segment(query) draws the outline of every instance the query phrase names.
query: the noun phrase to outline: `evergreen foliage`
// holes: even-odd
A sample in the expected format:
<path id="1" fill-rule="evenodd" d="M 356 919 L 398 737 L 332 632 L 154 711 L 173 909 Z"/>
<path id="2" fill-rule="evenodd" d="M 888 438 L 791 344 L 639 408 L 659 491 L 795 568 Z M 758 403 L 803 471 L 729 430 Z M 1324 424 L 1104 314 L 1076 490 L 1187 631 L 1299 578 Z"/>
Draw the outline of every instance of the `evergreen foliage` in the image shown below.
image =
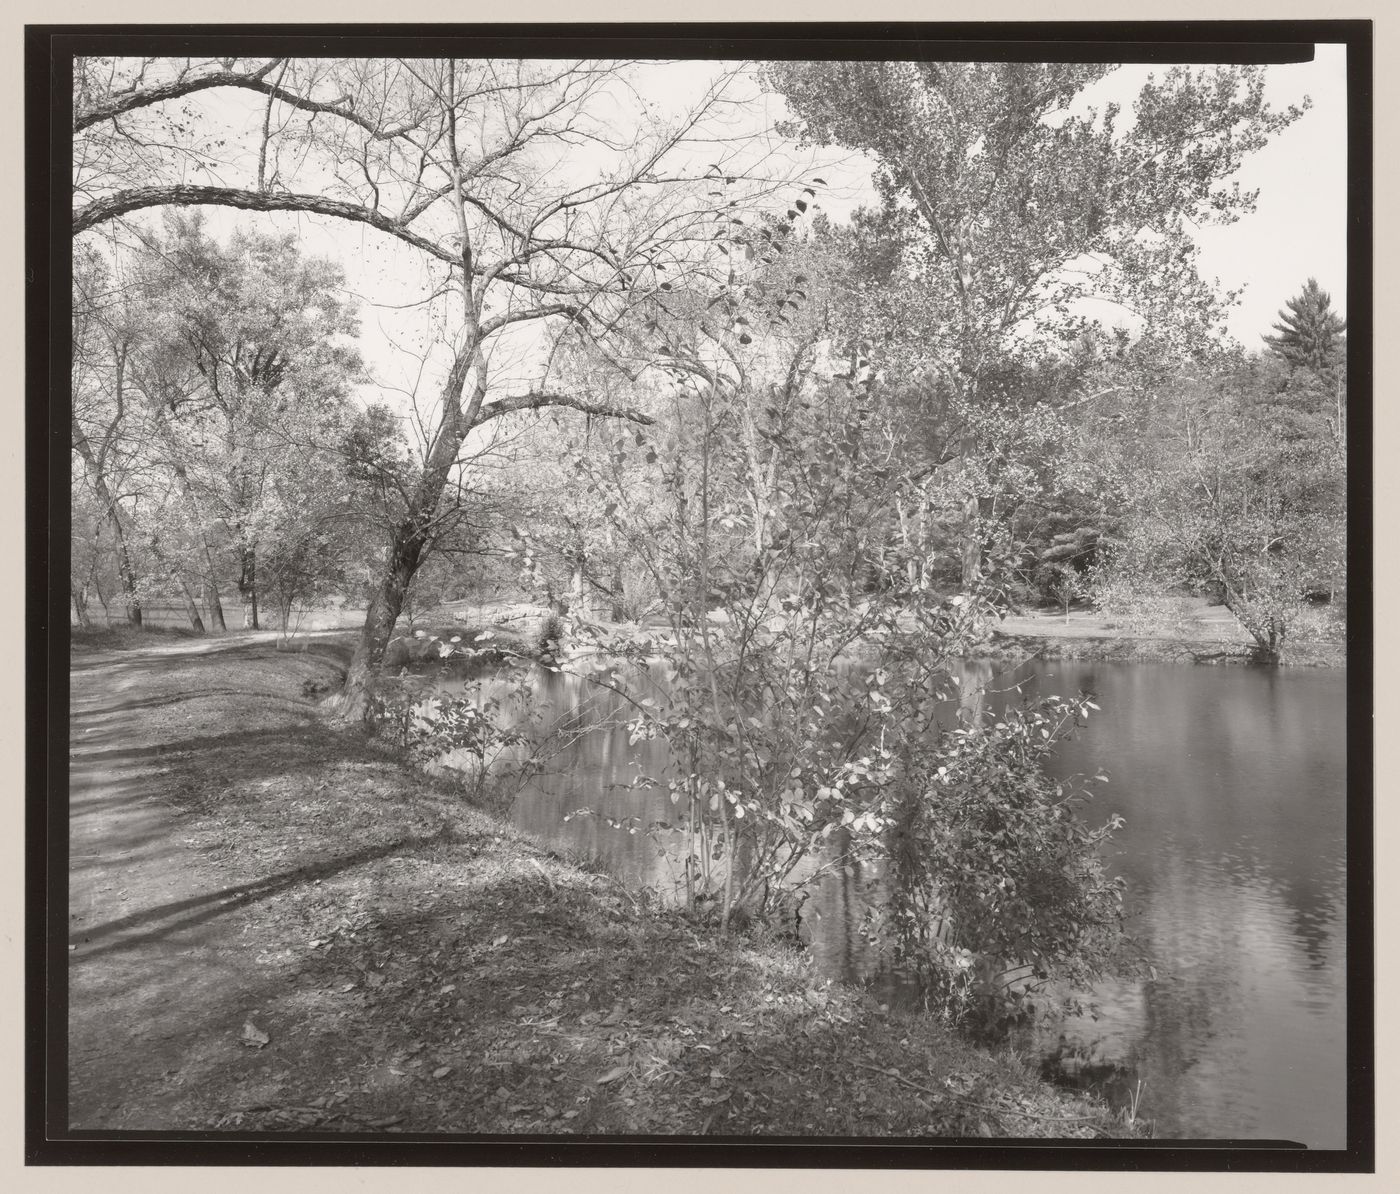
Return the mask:
<path id="1" fill-rule="evenodd" d="M 1332 310 L 1330 295 L 1321 289 L 1315 278 L 1309 278 L 1300 293 L 1287 301 L 1285 308 L 1279 311 L 1280 321 L 1274 325 L 1277 335 L 1263 337 L 1270 352 L 1288 363 L 1291 368 L 1309 370 L 1321 377 L 1333 377 L 1343 366 L 1346 348 L 1346 322 Z"/>

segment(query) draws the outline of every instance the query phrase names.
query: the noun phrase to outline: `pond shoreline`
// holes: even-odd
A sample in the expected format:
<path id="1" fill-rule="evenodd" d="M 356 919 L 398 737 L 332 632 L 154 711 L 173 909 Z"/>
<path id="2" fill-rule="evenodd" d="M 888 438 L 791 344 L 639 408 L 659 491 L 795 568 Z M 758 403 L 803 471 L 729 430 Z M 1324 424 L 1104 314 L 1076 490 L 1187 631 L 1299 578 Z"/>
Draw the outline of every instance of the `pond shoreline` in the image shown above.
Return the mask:
<path id="1" fill-rule="evenodd" d="M 1101 662 L 1160 662 L 1222 665 L 1273 666 L 1260 664 L 1247 644 L 1226 644 L 1218 641 L 1112 635 L 1094 636 L 1062 636 L 1051 633 L 1029 634 L 994 630 L 987 642 L 970 653 L 970 658 L 1019 663 L 1032 658 L 1068 661 Z M 1293 649 L 1278 666 L 1285 668 L 1308 667 L 1346 667 L 1346 649 L 1344 644 L 1310 643 Z"/>
<path id="2" fill-rule="evenodd" d="M 1253 640 L 1227 609 L 1200 601 L 1191 604 L 1185 611 L 1191 634 L 1159 635 L 1136 634 L 1093 610 L 1075 610 L 1067 615 L 1042 610 L 1008 614 L 991 631 L 988 640 L 971 654 L 972 658 L 1019 662 L 1035 657 L 1053 660 L 1096 662 L 1155 662 L 1263 666 L 1257 662 Z M 1346 645 L 1343 640 L 1293 642 L 1286 651 L 1281 667 L 1346 667 Z"/>
<path id="3" fill-rule="evenodd" d="M 172 849 L 145 861 L 113 863 L 109 878 L 134 893 L 127 920 L 158 906 L 173 872 L 195 893 L 239 889 L 255 893 L 202 928 L 224 967 L 206 1000 L 180 1001 L 161 989 L 176 979 L 159 934 L 132 940 L 145 977 L 133 986 L 104 924 L 80 931 L 73 948 L 74 1126 L 172 1129 L 637 1134 L 728 1137 L 1140 1139 L 1149 1133 L 1093 1098 L 1051 1087 L 1024 1060 L 974 1047 L 932 1019 L 883 1006 L 871 992 L 820 978 L 809 954 L 776 928 L 757 925 L 723 938 L 708 921 L 666 908 L 592 868 L 545 849 L 495 812 L 405 767 L 394 753 L 323 718 L 313 698 L 344 672 L 350 636 L 280 651 L 263 636 L 229 634 L 211 642 L 129 634 L 86 647 L 75 634 L 73 665 L 94 717 L 121 715 L 120 751 L 161 762 L 142 773 L 143 803 Z M 150 1024 L 160 1048 L 107 1030 L 121 1017 Z M 214 981 L 198 959 L 181 962 L 179 983 Z M 89 796 L 101 799 L 107 772 L 92 772 Z"/>

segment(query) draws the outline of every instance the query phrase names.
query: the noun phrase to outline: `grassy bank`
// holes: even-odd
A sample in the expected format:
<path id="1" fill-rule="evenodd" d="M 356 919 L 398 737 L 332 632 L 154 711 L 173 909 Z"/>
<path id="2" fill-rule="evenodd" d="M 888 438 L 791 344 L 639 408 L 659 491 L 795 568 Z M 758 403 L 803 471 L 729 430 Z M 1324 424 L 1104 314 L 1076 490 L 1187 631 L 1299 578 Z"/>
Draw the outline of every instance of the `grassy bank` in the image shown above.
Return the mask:
<path id="1" fill-rule="evenodd" d="M 142 801 L 158 801 L 168 820 L 169 853 L 123 863 L 115 882 L 139 893 L 139 867 L 173 867 L 211 893 L 204 952 L 176 958 L 167 969 L 133 963 L 95 931 L 74 943 L 74 1039 L 105 1032 L 103 1063 L 85 1068 L 79 1048 L 71 1077 L 75 1104 L 115 1127 L 622 1134 L 1128 1138 L 1137 1132 L 1096 1103 L 1047 1086 L 1016 1058 L 992 1055 L 944 1032 L 931 1018 L 886 1011 L 866 994 L 819 978 L 802 948 L 761 927 L 729 939 L 586 868 L 548 853 L 493 815 L 401 768 L 393 756 L 321 719 L 303 689 L 334 678 L 349 648 L 325 638 L 306 651 L 278 652 L 270 642 L 237 643 L 205 653 L 162 654 L 129 635 L 74 648 L 86 684 L 119 675 L 126 720 L 118 749 L 142 763 Z M 224 968 L 217 995 L 192 1003 L 156 990 L 210 955 Z M 107 1024 L 149 1016 L 151 1040 L 111 1043 Z M 167 910 L 121 909 L 128 920 L 150 924 Z M 149 931 L 129 949 L 161 949 Z"/>

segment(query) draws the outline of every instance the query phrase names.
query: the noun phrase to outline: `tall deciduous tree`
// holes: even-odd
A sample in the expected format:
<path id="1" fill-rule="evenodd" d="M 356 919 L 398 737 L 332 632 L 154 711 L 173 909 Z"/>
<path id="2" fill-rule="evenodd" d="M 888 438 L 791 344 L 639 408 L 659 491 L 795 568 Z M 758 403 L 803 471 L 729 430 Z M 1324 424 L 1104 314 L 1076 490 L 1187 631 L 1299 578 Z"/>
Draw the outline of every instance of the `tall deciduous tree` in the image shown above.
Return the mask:
<path id="1" fill-rule="evenodd" d="M 1129 120 L 1115 103 L 1091 109 L 1079 97 L 1111 71 L 1112 66 L 1038 63 L 778 63 L 767 74 L 797 119 L 792 128 L 814 142 L 846 146 L 873 155 L 890 228 L 904 230 L 904 269 L 918 284 L 902 313 L 918 344 L 899 367 L 939 375 L 963 408 L 980 401 L 987 376 L 1032 328 L 1041 341 L 1078 338 L 1086 321 L 1080 299 L 1107 299 L 1135 314 L 1159 336 L 1171 329 L 1181 350 L 1197 352 L 1211 341 L 1227 301 L 1197 273 L 1192 224 L 1231 222 L 1252 208 L 1254 196 L 1228 181 L 1245 157 L 1302 114 L 1299 107 L 1274 112 L 1265 104 L 1263 70 L 1248 67 L 1172 68 L 1143 87 Z M 967 477 L 963 577 L 971 585 L 981 570 L 978 518 L 986 503 L 971 471 Z"/>
<path id="2" fill-rule="evenodd" d="M 166 332 L 166 352 L 184 365 L 195 384 L 160 412 L 174 452 L 178 450 L 211 515 L 217 516 L 232 554 L 247 627 L 258 628 L 258 554 L 294 506 L 301 516 L 338 495 L 318 491 L 313 480 L 327 472 L 311 458 L 334 449 L 346 418 L 349 391 L 360 375 L 360 359 L 353 343 L 359 323 L 343 295 L 343 273 L 332 262 L 299 254 L 295 238 L 237 231 L 225 247 L 203 233 L 201 220 L 172 216 L 168 237 L 151 245 L 147 289 L 155 294 Z"/>
<path id="3" fill-rule="evenodd" d="M 77 71 L 74 233 L 156 206 L 213 204 L 249 210 L 305 212 L 368 226 L 418 251 L 433 293 L 448 285 L 449 341 L 435 403 L 424 422 L 424 460 L 392 541 L 347 678 L 345 712 L 362 711 L 365 682 L 383 655 L 413 576 L 429 551 L 466 437 L 483 423 L 515 411 L 562 405 L 600 415 L 635 416 L 584 396 L 520 384 L 502 387 L 492 375 L 495 347 L 531 324 L 601 337 L 634 302 L 683 273 L 692 247 L 710 242 L 713 212 L 687 146 L 700 123 L 723 106 L 724 76 L 678 119 L 643 110 L 612 62 L 244 60 L 195 63 L 168 61 L 86 63 Z M 154 123 L 176 143 L 184 166 L 239 177 L 233 185 L 193 185 L 145 132 Z M 247 99 L 224 135 L 199 116 L 198 104 L 213 93 Z M 620 132 L 619 113 L 630 108 L 637 132 Z M 723 153 L 710 139 L 707 154 Z"/>
<path id="4" fill-rule="evenodd" d="M 122 449 L 131 435 L 129 358 L 135 333 L 111 288 L 111 275 L 100 255 L 90 251 L 77 253 L 74 264 L 72 446 L 81 462 L 85 481 L 103 514 L 103 523 L 94 525 L 94 546 L 101 527 L 107 530 L 115 555 L 128 621 L 136 627 L 142 626 L 142 608 L 129 539 L 130 511 L 123 502 L 122 483 L 130 465 L 130 454 Z M 81 619 L 84 602 L 77 607 Z"/>

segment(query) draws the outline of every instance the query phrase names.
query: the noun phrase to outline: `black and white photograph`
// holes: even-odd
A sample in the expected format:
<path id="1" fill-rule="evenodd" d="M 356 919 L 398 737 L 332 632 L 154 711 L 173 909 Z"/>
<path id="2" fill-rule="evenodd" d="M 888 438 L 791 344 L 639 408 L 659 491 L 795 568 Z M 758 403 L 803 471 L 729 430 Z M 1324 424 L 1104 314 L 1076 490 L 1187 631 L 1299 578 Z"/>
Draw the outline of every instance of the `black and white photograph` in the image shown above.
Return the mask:
<path id="1" fill-rule="evenodd" d="M 461 1164 L 611 1163 L 648 1144 L 657 1163 L 855 1165 L 875 1146 L 907 1167 L 1373 1170 L 1370 685 L 1370 22 L 1179 25 L 420 27 L 29 26 L 27 36 L 30 516 L 30 853 L 29 1164 L 152 1162 L 173 1142 L 254 1163 L 363 1164 L 435 1143 L 462 1146 Z"/>

